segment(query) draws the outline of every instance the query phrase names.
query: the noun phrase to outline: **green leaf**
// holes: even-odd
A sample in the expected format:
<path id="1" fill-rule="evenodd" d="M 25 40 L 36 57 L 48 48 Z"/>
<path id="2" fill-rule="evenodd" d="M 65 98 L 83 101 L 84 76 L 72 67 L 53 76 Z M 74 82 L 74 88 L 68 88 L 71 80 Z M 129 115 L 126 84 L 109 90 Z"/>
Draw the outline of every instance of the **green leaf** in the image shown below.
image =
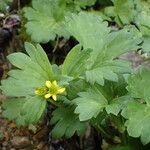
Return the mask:
<path id="1" fill-rule="evenodd" d="M 127 105 L 127 103 L 132 99 L 128 96 L 121 96 L 123 97 L 116 98 L 113 100 L 112 101 L 109 105 L 106 106 L 106 110 L 109 115 L 110 113 L 113 114 L 117 116 L 121 110 L 123 110 Z"/>
<path id="2" fill-rule="evenodd" d="M 83 0 L 85 1 L 81 0 L 74 0 L 75 5 L 77 5 L 81 7 L 81 8 L 85 8 L 87 6 L 91 6 L 95 4 L 96 0 Z"/>
<path id="3" fill-rule="evenodd" d="M 143 41 L 144 41 L 142 45 L 142 50 L 145 52 L 150 52 L 150 36 L 143 36 Z"/>
<path id="4" fill-rule="evenodd" d="M 27 32 L 35 42 L 40 42 L 45 43 L 49 41 L 50 40 L 54 40 L 57 34 L 59 37 L 63 36 L 67 38 L 68 38 L 68 34 L 63 24 L 65 9 L 65 4 L 59 0 L 54 0 L 56 1 L 50 0 L 33 0 L 32 3 L 32 8 L 30 7 L 24 8 L 25 16 L 28 20 L 27 24 L 25 26 L 27 30 Z"/>
<path id="5" fill-rule="evenodd" d="M 99 51 L 96 51 L 92 57 L 90 59 L 92 66 L 88 65 L 88 70 L 86 74 L 87 81 L 88 81 L 93 84 L 96 82 L 101 85 L 104 85 L 104 79 L 110 80 L 113 81 L 117 81 L 118 79 L 118 75 L 117 77 L 118 72 L 120 74 L 129 73 L 131 69 L 129 64 L 127 61 L 119 60 L 115 59 L 118 57 L 122 54 L 132 50 L 137 49 L 137 44 L 141 41 L 140 39 L 141 35 L 135 28 L 131 27 L 130 31 L 126 28 L 122 30 L 115 32 L 113 32 L 109 33 L 105 40 L 105 42 L 103 46 L 103 50 Z M 97 76 L 94 76 L 94 74 L 97 74 Z"/>
<path id="6" fill-rule="evenodd" d="M 129 136 L 136 137 L 141 137 L 141 140 L 143 144 L 146 144 L 150 142 L 150 130 L 149 132 L 150 124 L 150 95 L 149 88 L 148 88 L 150 84 L 149 78 L 150 76 L 150 71 L 147 69 L 143 68 L 136 72 L 136 73 L 131 75 L 128 80 L 128 86 L 127 88 L 130 93 L 132 97 L 136 99 L 136 101 L 129 101 L 128 106 L 123 109 L 122 114 L 127 120 L 125 125 L 127 126 L 127 129 Z M 137 98 L 140 99 L 138 103 Z M 144 102 L 145 100 L 145 104 Z"/>
<path id="7" fill-rule="evenodd" d="M 129 28 L 125 28 L 125 29 L 113 32 L 110 32 L 110 28 L 107 27 L 107 23 L 102 21 L 101 17 L 98 16 L 98 15 L 82 12 L 77 15 L 73 14 L 71 17 L 66 19 L 66 24 L 67 28 L 71 35 L 72 35 L 78 40 L 81 45 L 83 45 L 84 49 L 89 48 L 93 49 L 93 52 L 91 52 L 91 57 L 88 59 L 86 67 L 87 68 L 86 75 L 86 80 L 92 84 L 97 83 L 101 85 L 104 85 L 104 79 L 110 80 L 113 81 L 118 81 L 118 73 L 129 73 L 131 69 L 130 68 L 129 63 L 120 60 L 116 60 L 116 58 L 120 56 L 120 55 L 129 51 L 134 50 L 138 48 L 137 44 L 141 43 L 140 37 L 141 39 L 141 35 L 137 29 L 136 29 L 132 26 L 131 25 L 129 30 Z"/>
<path id="8" fill-rule="evenodd" d="M 146 101 L 147 104 L 150 105 L 150 95 L 149 88 L 148 88 L 150 84 L 150 79 L 149 81 L 150 74 L 150 70 L 146 69 L 147 68 L 143 68 L 141 69 L 136 73 L 131 75 L 128 80 L 128 86 L 127 88 L 129 92 L 130 92 L 132 97 L 137 98 L 141 98 Z"/>
<path id="9" fill-rule="evenodd" d="M 105 35 L 107 35 L 110 31 L 111 30 L 107 27 L 108 25 L 108 23 L 103 21 L 98 15 L 94 14 L 87 13 L 83 12 L 81 12 L 77 15 L 76 14 L 72 14 L 72 16 L 68 17 L 66 17 L 66 25 L 67 29 L 71 35 L 75 37 L 80 43 L 84 48 L 85 49 L 90 48 L 94 50 L 96 49 L 100 50 L 102 48 L 104 40 Z"/>
<path id="10" fill-rule="evenodd" d="M 55 124 L 54 129 L 53 127 L 52 134 L 53 138 L 57 139 L 58 138 L 62 138 L 60 137 L 65 136 L 66 138 L 70 138 L 72 136 L 77 132 L 79 136 L 85 132 L 86 128 L 86 123 L 84 122 L 80 122 L 77 115 L 72 111 L 74 111 L 74 107 L 70 106 L 72 107 L 60 107 L 56 109 L 53 113 L 53 116 L 51 120 L 51 124 Z"/>
<path id="11" fill-rule="evenodd" d="M 123 111 L 122 114 L 127 120 L 125 125 L 127 126 L 127 129 L 129 136 L 137 138 L 138 137 L 140 137 L 142 142 L 144 145 L 149 143 L 150 141 L 150 134 L 149 130 L 150 126 L 150 107 L 148 105 L 142 104 L 132 101 L 131 101 Z"/>
<path id="12" fill-rule="evenodd" d="M 90 54 L 90 50 L 81 50 L 81 46 L 79 45 L 76 46 L 70 51 L 65 60 L 62 66 L 62 74 L 70 76 L 77 77 L 83 73 L 84 73 L 86 69 L 85 66 L 86 63 L 88 58 L 89 58 Z"/>
<path id="13" fill-rule="evenodd" d="M 9 119 L 10 120 L 15 120 L 18 125 L 27 125 L 37 123 L 41 118 L 45 110 L 46 106 L 46 102 L 43 98 L 37 97 L 29 97 L 27 98 L 17 99 L 7 100 L 2 104 L 2 108 L 4 109 L 2 116 Z"/>
<path id="14" fill-rule="evenodd" d="M 71 81 L 67 87 L 66 90 L 68 99 L 71 100 L 75 99 L 75 98 L 79 96 L 77 94 L 82 91 L 86 89 L 88 86 L 88 85 L 85 80 L 80 79 L 76 79 L 76 80 Z"/>
<path id="15" fill-rule="evenodd" d="M 50 64 L 46 55 L 42 48 L 38 45 L 35 47 L 32 45 L 28 43 L 26 43 L 25 47 L 30 57 L 28 55 L 18 52 L 19 53 L 14 53 L 9 55 L 8 58 L 11 63 L 19 69 L 12 70 L 8 73 L 10 77 L 8 79 L 4 80 L 2 80 L 2 86 L 1 88 L 3 92 L 6 96 L 22 96 L 33 95 L 36 88 L 42 86 L 45 82 L 47 80 L 52 80 L 53 78 L 53 74 L 51 64 Z"/>
<path id="16" fill-rule="evenodd" d="M 79 93 L 79 97 L 75 99 L 74 98 L 74 102 L 75 102 L 77 106 L 74 113 L 79 114 L 79 118 L 81 122 L 82 121 L 88 120 L 94 117 L 98 117 L 97 116 L 102 110 L 103 112 L 103 108 L 107 105 L 107 101 L 105 97 L 102 94 L 99 88 L 95 86 L 96 87 L 93 87 L 89 89 L 85 92 L 81 92 Z"/>
<path id="17" fill-rule="evenodd" d="M 103 86 L 104 84 L 104 79 L 105 79 L 116 82 L 118 81 L 118 74 L 123 73 L 121 74 L 128 73 L 129 73 L 131 69 L 130 64 L 129 62 L 120 60 L 114 60 L 107 62 L 106 60 L 106 62 L 101 64 L 101 66 L 92 67 L 87 71 L 86 72 L 86 80 L 92 84 L 96 83 L 95 82 Z"/>
<path id="18" fill-rule="evenodd" d="M 137 24 L 140 30 L 144 36 L 150 36 L 150 11 L 148 12 L 147 13 L 144 9 L 138 16 L 136 20 L 136 24 Z"/>
<path id="19" fill-rule="evenodd" d="M 130 0 L 124 0 L 122 3 L 122 0 L 112 0 L 112 1 L 114 5 L 114 10 L 118 18 L 117 20 L 121 20 L 121 23 L 125 24 L 129 24 L 134 21 L 135 18 L 138 13 L 137 9 L 136 11 L 136 6 L 139 2 L 138 1 Z"/>
<path id="20" fill-rule="evenodd" d="M 20 112 L 25 121 L 26 124 L 31 124 L 36 123 L 40 120 L 43 115 L 46 108 L 46 104 L 47 102 L 44 98 L 39 96 L 34 96 L 36 97 L 27 97 L 25 102 L 23 106 L 22 107 L 21 112 Z"/>
<path id="21" fill-rule="evenodd" d="M 22 119 L 20 112 L 24 103 L 25 103 L 25 99 L 13 99 L 9 100 L 5 100 L 2 105 L 3 110 L 4 108 L 2 115 L 4 117 L 10 120 L 15 120 L 17 124 L 22 125 L 24 125 L 25 124 L 24 119 L 23 117 Z"/>

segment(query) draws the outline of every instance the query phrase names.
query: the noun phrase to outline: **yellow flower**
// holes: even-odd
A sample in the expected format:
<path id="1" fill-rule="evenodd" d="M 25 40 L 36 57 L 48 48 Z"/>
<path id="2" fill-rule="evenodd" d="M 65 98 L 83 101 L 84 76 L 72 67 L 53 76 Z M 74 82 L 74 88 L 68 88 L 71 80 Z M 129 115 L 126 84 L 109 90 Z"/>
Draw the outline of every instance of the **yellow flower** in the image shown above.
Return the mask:
<path id="1" fill-rule="evenodd" d="M 35 94 L 40 95 L 42 95 L 47 99 L 51 97 L 52 97 L 52 99 L 56 101 L 57 99 L 57 94 L 60 94 L 64 92 L 65 90 L 65 88 L 63 88 L 58 85 L 56 80 L 52 82 L 51 81 L 47 81 L 45 82 L 45 86 L 43 87 L 38 88 L 35 90 Z"/>

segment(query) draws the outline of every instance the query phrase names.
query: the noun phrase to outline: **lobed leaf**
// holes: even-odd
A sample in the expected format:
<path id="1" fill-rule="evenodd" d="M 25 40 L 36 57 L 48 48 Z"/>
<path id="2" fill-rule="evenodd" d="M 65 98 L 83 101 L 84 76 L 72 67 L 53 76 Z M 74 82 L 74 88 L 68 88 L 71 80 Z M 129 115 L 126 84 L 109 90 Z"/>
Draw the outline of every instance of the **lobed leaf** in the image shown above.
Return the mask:
<path id="1" fill-rule="evenodd" d="M 81 46 L 79 45 L 76 46 L 70 51 L 65 60 L 62 66 L 62 74 L 70 76 L 77 77 L 85 72 L 86 68 L 85 67 L 86 62 L 90 55 L 90 50 L 81 50 Z"/>
<path id="2" fill-rule="evenodd" d="M 87 61 L 86 66 L 86 80 L 92 84 L 97 83 L 101 85 L 104 85 L 104 79 L 110 80 L 113 81 L 117 81 L 118 79 L 118 73 L 129 73 L 131 69 L 129 63 L 120 60 L 116 60 L 116 58 L 120 56 L 120 55 L 129 51 L 137 49 L 139 47 L 137 46 L 141 41 L 141 35 L 138 31 L 138 30 L 131 26 L 130 29 L 128 28 L 113 32 L 110 32 L 110 28 L 108 26 L 107 28 L 107 23 L 102 21 L 101 17 L 97 15 L 83 12 L 80 12 L 78 15 L 72 14 L 72 16 L 66 18 L 66 24 L 67 28 L 71 35 L 73 35 L 79 42 L 83 47 L 85 49 L 90 48 L 94 50 L 91 53 L 91 55 Z"/>
<path id="3" fill-rule="evenodd" d="M 52 0 L 33 0 L 32 3 L 32 7 L 28 7 L 24 9 L 25 15 L 25 16 L 28 20 L 28 21 L 25 26 L 27 30 L 26 30 L 29 35 L 31 35 L 32 40 L 33 40 L 36 42 L 46 43 L 51 40 L 54 40 L 57 34 L 59 37 L 63 36 L 67 38 L 68 38 L 68 34 L 63 24 L 63 20 L 65 11 L 65 5 L 59 0 L 55 0 L 55 2 Z"/>
<path id="4" fill-rule="evenodd" d="M 108 23 L 103 21 L 99 16 L 94 14 L 82 12 L 81 11 L 78 15 L 74 14 L 71 15 L 73 16 L 66 17 L 66 25 L 67 29 L 71 35 L 75 37 L 84 48 L 85 49 L 90 48 L 94 50 L 96 49 L 100 50 L 102 48 L 104 40 L 104 38 L 110 31 L 111 30 L 107 27 L 108 25 Z"/>
<path id="5" fill-rule="evenodd" d="M 45 110 L 46 106 L 46 102 L 43 98 L 39 97 L 29 97 L 27 98 L 17 99 L 7 100 L 2 104 L 2 108 L 4 109 L 2 116 L 9 119 L 10 120 L 15 120 L 18 125 L 27 125 L 37 123 L 41 118 Z"/>
<path id="6" fill-rule="evenodd" d="M 129 135 L 133 137 L 140 137 L 142 142 L 144 145 L 150 142 L 150 131 L 149 133 L 150 124 L 149 119 L 150 121 L 150 93 L 149 88 L 148 88 L 150 84 L 149 79 L 150 75 L 150 71 L 144 67 L 137 72 L 136 73 L 131 75 L 128 80 L 128 86 L 127 88 L 133 98 L 137 99 L 135 100 L 137 101 L 129 101 L 128 106 L 123 109 L 122 114 L 127 120 L 125 125 L 127 126 L 127 130 Z M 138 102 L 137 100 L 138 98 L 139 100 Z M 145 100 L 145 104 L 144 102 Z"/>
<path id="7" fill-rule="evenodd" d="M 1 88 L 3 92 L 6 96 L 24 96 L 33 95 L 36 88 L 42 86 L 45 82 L 47 80 L 51 80 L 53 79 L 53 75 L 52 68 L 51 64 L 50 64 L 46 55 L 42 48 L 41 49 L 40 45 L 37 45 L 37 48 L 32 45 L 28 43 L 26 43 L 25 47 L 30 57 L 27 55 L 19 52 L 17 53 L 10 54 L 8 57 L 9 61 L 16 67 L 19 69 L 12 70 L 8 72 L 9 76 L 10 76 L 8 79 L 4 80 L 2 80 L 2 84 Z"/>
<path id="8" fill-rule="evenodd" d="M 84 122 L 80 122 L 77 115 L 72 111 L 74 111 L 74 107 L 70 106 L 72 107 L 63 107 L 63 106 L 58 108 L 53 112 L 53 116 L 51 120 L 51 124 L 55 124 L 55 125 L 52 131 L 52 135 L 55 139 L 60 138 L 63 136 L 67 137 L 68 138 L 69 138 L 75 134 L 77 132 L 79 135 L 84 133 L 86 129 L 86 123 Z"/>
<path id="9" fill-rule="evenodd" d="M 103 108 L 107 105 L 107 101 L 105 97 L 102 94 L 99 88 L 96 87 L 90 88 L 85 92 L 81 92 L 79 93 L 79 97 L 73 100 L 76 104 L 77 106 L 74 113 L 79 114 L 79 117 L 80 121 L 85 121 L 97 116 L 102 110 L 103 112 Z"/>

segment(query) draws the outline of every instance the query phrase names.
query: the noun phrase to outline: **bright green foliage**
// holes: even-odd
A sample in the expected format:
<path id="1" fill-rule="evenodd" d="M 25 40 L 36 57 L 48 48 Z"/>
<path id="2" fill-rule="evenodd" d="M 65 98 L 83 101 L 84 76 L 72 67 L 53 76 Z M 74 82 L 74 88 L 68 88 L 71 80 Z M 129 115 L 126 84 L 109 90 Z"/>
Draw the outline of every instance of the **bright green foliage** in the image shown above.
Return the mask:
<path id="1" fill-rule="evenodd" d="M 78 95 L 76 95 L 80 92 L 85 90 L 86 88 L 87 86 L 88 88 L 88 85 L 85 80 L 79 79 L 81 80 L 75 79 L 77 80 L 72 80 L 74 81 L 70 82 L 68 87 L 66 88 L 67 94 L 68 99 L 72 100 L 76 98 Z"/>
<path id="2" fill-rule="evenodd" d="M 60 137 L 65 136 L 67 138 L 69 138 L 74 135 L 75 132 L 79 135 L 83 134 L 85 132 L 86 128 L 86 123 L 84 122 L 80 122 L 77 115 L 72 111 L 74 111 L 74 107 L 70 106 L 71 107 L 60 107 L 56 109 L 53 113 L 53 118 L 52 116 L 51 122 L 52 124 L 56 124 L 52 131 L 52 136 L 55 138 L 62 138 Z"/>
<path id="3" fill-rule="evenodd" d="M 99 16 L 92 14 L 84 13 L 82 12 L 78 14 L 80 15 L 72 15 L 72 17 L 68 18 L 67 19 L 67 28 L 71 35 L 72 35 L 79 41 L 81 45 L 83 45 L 84 49 L 89 48 L 93 49 L 93 50 L 92 54 L 87 63 L 87 67 L 86 76 L 87 81 L 93 84 L 96 82 L 101 85 L 104 85 L 104 79 L 110 80 L 113 81 L 117 81 L 118 79 L 117 73 L 126 73 L 130 72 L 129 64 L 127 62 L 119 60 L 114 59 L 124 53 L 137 48 L 137 43 L 138 45 L 139 41 L 140 34 L 138 34 L 138 31 L 131 27 L 131 30 L 125 29 L 115 32 L 110 32 L 110 28 L 107 27 L 107 23 L 102 21 L 102 20 Z"/>
<path id="4" fill-rule="evenodd" d="M 1 89 L 2 89 L 4 94 L 8 96 L 22 96 L 33 95 L 36 88 L 42 86 L 45 82 L 47 80 L 52 80 L 53 78 L 52 68 L 45 53 L 42 48 L 38 44 L 36 48 L 32 45 L 28 43 L 26 43 L 26 50 L 30 57 L 28 55 L 18 52 L 19 53 L 14 53 L 8 56 L 9 61 L 15 66 L 20 69 L 18 69 L 12 70 L 8 73 L 10 77 L 6 80 L 4 80 L 0 83 L 2 83 Z"/>
<path id="5" fill-rule="evenodd" d="M 113 114 L 117 116 L 121 110 L 125 108 L 127 105 L 127 103 L 132 99 L 128 96 L 122 96 L 124 97 L 120 97 L 113 100 L 112 101 L 109 105 L 106 106 L 106 110 L 108 114 Z"/>
<path id="6" fill-rule="evenodd" d="M 64 25 L 64 19 L 69 13 L 74 12 L 81 10 L 81 8 L 86 8 L 86 6 L 90 6 L 95 4 L 96 0 L 74 0 L 76 1 L 70 0 L 54 0 L 56 1 L 50 0 L 32 0 L 32 7 L 28 7 L 24 9 L 25 15 L 28 21 L 25 26 L 27 30 L 27 32 L 35 42 L 38 42 L 45 43 L 51 40 L 55 40 L 55 36 L 68 38 L 70 36 L 69 35 Z"/>
<path id="7" fill-rule="evenodd" d="M 138 16 L 138 17 L 136 21 L 136 22 L 138 25 L 140 29 L 140 30 L 144 36 L 150 36 L 150 12 L 148 13 L 144 11 Z"/>
<path id="8" fill-rule="evenodd" d="M 42 116 L 46 108 L 46 102 L 44 98 L 43 97 L 39 97 L 33 96 L 35 97 L 27 97 L 25 102 L 23 106 L 22 105 L 21 114 L 22 115 L 24 119 L 26 124 L 29 125 L 27 124 L 37 123 Z"/>
<path id="9" fill-rule="evenodd" d="M 10 120 L 15 120 L 18 125 L 26 125 L 33 123 L 37 123 L 42 116 L 45 110 L 46 105 L 46 101 L 43 99 L 39 97 L 29 97 L 25 99 L 22 98 L 18 99 L 6 100 L 3 104 L 2 106 L 4 110 L 2 115 Z"/>
<path id="10" fill-rule="evenodd" d="M 79 5 L 79 6 L 84 8 L 86 6 L 93 6 L 91 5 L 95 4 L 96 0 L 83 0 L 85 1 L 81 0 L 76 0 L 73 2 L 77 5 Z"/>
<path id="11" fill-rule="evenodd" d="M 96 0 L 65 0 L 66 2 L 70 4 L 75 5 L 76 9 L 78 7 L 85 8 L 87 6 L 91 6 L 95 4 Z"/>
<path id="12" fill-rule="evenodd" d="M 125 24 L 129 24 L 134 21 L 135 18 L 138 13 L 136 10 L 136 2 L 138 2 L 138 0 L 137 1 L 135 0 L 123 0 L 125 1 L 119 0 L 112 0 L 112 1 L 114 5 L 114 11 L 116 15 L 118 18 L 115 18 L 119 21 L 120 19 L 121 23 Z"/>
<path id="13" fill-rule="evenodd" d="M 143 144 L 146 144 L 150 142 L 150 131 L 149 133 L 150 124 L 149 119 L 150 121 L 150 93 L 149 88 L 148 88 L 150 84 L 149 79 L 150 75 L 150 71 L 146 69 L 142 69 L 141 71 L 136 74 L 131 75 L 128 82 L 128 89 L 131 94 L 132 97 L 136 98 L 140 98 L 141 103 L 132 101 L 130 101 L 123 111 L 122 114 L 124 117 L 128 119 L 126 123 L 128 134 L 133 137 L 141 137 L 141 140 Z M 146 104 L 142 104 L 142 100 L 143 102 L 145 99 Z"/>
<path id="14" fill-rule="evenodd" d="M 99 17 L 97 15 L 83 12 L 80 12 L 78 15 L 74 14 L 72 14 L 72 16 L 66 18 L 66 25 L 67 29 L 71 35 L 75 37 L 80 43 L 82 46 L 83 44 L 84 49 L 90 48 L 95 50 L 96 49 L 101 49 L 104 41 L 103 38 L 108 34 L 110 30 L 107 26 L 108 26 L 108 24 L 107 22 L 103 22 L 103 20 Z"/>
<path id="15" fill-rule="evenodd" d="M 2 84 L 1 88 L 3 92 L 6 96 L 17 97 L 19 98 L 17 99 L 4 102 L 3 107 L 5 110 L 3 114 L 4 116 L 5 117 L 11 120 L 16 120 L 17 124 L 22 125 L 26 125 L 33 123 L 37 123 L 41 117 L 45 110 L 46 106 L 46 101 L 41 97 L 34 94 L 35 89 L 39 87 L 44 85 L 46 80 L 53 80 L 54 76 L 52 71 L 52 67 L 45 53 L 39 44 L 36 48 L 31 44 L 26 42 L 25 46 L 26 50 L 29 55 L 29 56 L 20 52 L 12 54 L 8 56 L 9 61 L 16 67 L 19 69 L 12 70 L 8 72 L 9 76 L 9 78 L 5 80 L 2 80 Z M 21 97 L 26 97 L 23 99 L 19 97 Z M 15 112 L 13 111 L 16 110 Z"/>
<path id="16" fill-rule="evenodd" d="M 91 87 L 93 88 L 89 88 L 86 92 L 80 92 L 78 95 L 80 96 L 73 101 L 75 102 L 77 106 L 75 110 L 75 113 L 79 114 L 79 117 L 80 121 L 83 121 L 91 119 L 93 117 L 97 117 L 98 114 L 102 111 L 103 111 L 103 108 L 107 105 L 107 101 L 105 97 L 102 94 L 99 88 L 100 87 Z"/>
<path id="17" fill-rule="evenodd" d="M 134 137 L 141 137 L 141 140 L 144 145 L 150 142 L 150 131 L 149 133 L 150 124 L 149 119 L 150 121 L 150 107 L 147 105 L 134 102 L 130 102 L 127 106 L 126 109 L 123 110 L 122 115 L 129 120 L 126 121 L 127 130 L 129 135 L 129 136 Z"/>
<path id="18" fill-rule="evenodd" d="M 93 84 L 93 83 L 97 82 L 99 84 L 104 85 L 104 79 L 110 80 L 113 81 L 118 81 L 118 77 L 117 74 L 120 73 L 129 73 L 130 71 L 129 63 L 125 61 L 114 59 L 116 58 L 122 54 L 134 49 L 136 49 L 139 38 L 134 36 L 131 29 L 131 31 L 129 31 L 125 29 L 117 32 L 113 32 L 107 35 L 107 36 L 103 45 L 103 49 L 100 51 L 96 51 L 93 58 L 92 56 L 91 58 L 91 62 L 93 59 L 95 60 L 91 66 L 88 66 L 88 72 L 87 70 L 86 75 L 87 81 L 88 81 Z"/>
<path id="19" fill-rule="evenodd" d="M 150 83 L 149 76 L 150 78 L 150 71 L 147 69 L 142 69 L 136 74 L 134 74 L 129 77 L 128 82 L 128 86 L 127 88 L 129 92 L 130 92 L 132 97 L 136 98 L 140 98 L 145 100 L 148 105 L 150 105 L 150 92 L 149 88 L 145 88 L 148 87 L 149 87 Z"/>
<path id="20" fill-rule="evenodd" d="M 65 60 L 62 66 L 62 74 L 70 76 L 77 77 L 84 73 L 86 69 L 85 66 L 86 63 L 88 58 L 89 58 L 90 54 L 90 50 L 81 50 L 81 46 L 79 45 L 76 46 L 70 51 Z"/>
<path id="21" fill-rule="evenodd" d="M 46 113 L 49 104 L 57 107 L 52 114 L 51 124 L 55 126 L 52 130 L 52 137 L 57 138 L 65 137 L 69 138 L 75 134 L 81 135 L 85 133 L 87 124 L 94 127 L 102 136 L 103 139 L 113 137 L 116 132 L 111 134 L 109 125 L 114 126 L 115 132 L 118 128 L 117 136 L 123 141 L 127 135 L 124 128 L 127 127 L 128 135 L 132 137 L 140 137 L 144 145 L 150 142 L 150 93 L 149 89 L 150 81 L 150 71 L 147 69 L 140 69 L 136 72 L 131 73 L 130 63 L 124 60 L 119 59 L 120 55 L 139 48 L 149 51 L 149 7 L 139 0 L 126 0 L 123 2 L 120 0 L 112 0 L 114 5 L 104 10 L 104 13 L 108 13 L 110 17 L 116 18 L 109 18 L 109 22 L 114 21 L 121 29 L 117 26 L 113 26 L 108 27 L 108 23 L 100 17 L 98 12 L 78 12 L 82 9 L 89 9 L 89 6 L 96 4 L 96 0 L 54 0 L 32 0 L 32 7 L 25 8 L 25 15 L 28 21 L 26 25 L 27 31 L 31 36 L 34 41 L 44 43 L 62 36 L 67 37 L 72 36 L 80 43 L 69 52 L 63 64 L 59 66 L 55 64 L 51 65 L 46 54 L 43 50 L 40 45 L 34 46 L 28 43 L 25 44 L 25 49 L 27 54 L 20 53 L 15 53 L 8 56 L 10 63 L 17 68 L 8 72 L 9 78 L 2 81 L 1 88 L 7 99 L 2 105 L 3 111 L 2 115 L 10 120 L 15 120 L 18 125 L 26 125 L 38 123 Z M 47 100 L 40 95 L 45 83 L 49 83 L 44 94 L 50 94 L 52 83 L 56 83 L 63 88 L 63 95 L 59 95 L 57 101 L 50 99 L 52 95 L 48 95 Z M 138 27 L 131 25 L 123 27 L 123 25 L 132 23 Z M 128 147 L 118 147 L 118 149 L 128 149 Z M 62 41 L 57 45 L 61 47 Z M 105 2 L 111 5 L 109 0 Z M 105 1 L 97 2 L 101 4 Z M 39 92 L 39 95 L 34 94 Z M 76 12 L 71 14 L 69 12 Z"/>
<path id="22" fill-rule="evenodd" d="M 50 40 L 54 40 L 57 34 L 59 37 L 63 36 L 67 38 L 68 36 L 68 34 L 65 29 L 63 24 L 63 20 L 65 12 L 65 6 L 64 2 L 61 2 L 61 0 L 54 0 L 56 1 L 50 0 L 33 0 L 32 3 L 32 7 L 34 8 L 29 7 L 24 9 L 25 12 L 25 16 L 28 20 L 27 25 L 26 23 L 27 33 L 31 35 L 31 37 L 34 41 L 39 42 L 45 43 L 49 41 Z"/>
<path id="23" fill-rule="evenodd" d="M 25 103 L 25 99 L 21 99 L 21 98 L 19 99 L 13 99 L 5 101 L 2 105 L 2 107 L 4 110 L 2 115 L 10 120 L 15 120 L 17 124 L 21 125 L 24 124 L 24 120 L 21 116 L 20 111 L 21 113 L 21 109 L 24 103 Z"/>

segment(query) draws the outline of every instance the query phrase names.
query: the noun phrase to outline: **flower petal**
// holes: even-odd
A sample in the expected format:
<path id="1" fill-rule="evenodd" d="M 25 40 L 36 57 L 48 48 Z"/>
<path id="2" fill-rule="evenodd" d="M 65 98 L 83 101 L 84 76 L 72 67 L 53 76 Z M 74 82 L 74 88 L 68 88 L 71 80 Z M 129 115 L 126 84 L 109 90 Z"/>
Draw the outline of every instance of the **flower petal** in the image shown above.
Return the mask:
<path id="1" fill-rule="evenodd" d="M 50 81 L 46 81 L 45 84 L 48 88 L 51 88 L 52 84 Z"/>
<path id="2" fill-rule="evenodd" d="M 59 89 L 58 89 L 57 93 L 60 94 L 64 92 L 65 90 L 65 88 L 61 88 Z"/>
<path id="3" fill-rule="evenodd" d="M 56 102 L 57 98 L 55 93 L 54 95 L 52 95 L 53 100 L 55 100 Z"/>
<path id="4" fill-rule="evenodd" d="M 51 83 L 56 87 L 58 86 L 58 85 L 56 80 L 55 80 Z"/>
<path id="5" fill-rule="evenodd" d="M 51 97 L 52 95 L 49 93 L 44 96 L 46 99 L 47 99 Z"/>

